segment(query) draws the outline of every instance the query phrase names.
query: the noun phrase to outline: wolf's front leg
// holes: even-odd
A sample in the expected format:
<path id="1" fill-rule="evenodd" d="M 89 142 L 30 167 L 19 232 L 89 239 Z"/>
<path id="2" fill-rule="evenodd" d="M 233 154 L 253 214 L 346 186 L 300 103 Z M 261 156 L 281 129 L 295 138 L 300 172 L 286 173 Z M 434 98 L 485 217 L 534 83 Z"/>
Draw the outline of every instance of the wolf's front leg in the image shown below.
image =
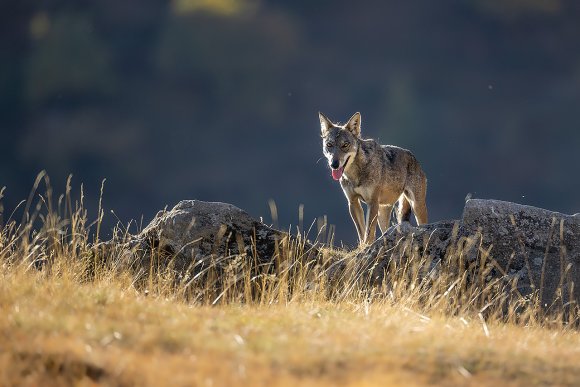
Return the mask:
<path id="1" fill-rule="evenodd" d="M 375 236 L 378 218 L 379 206 L 378 198 L 377 198 L 370 201 L 368 205 L 366 226 L 367 224 L 366 234 L 366 238 L 364 239 L 364 243 L 369 244 L 373 243 L 375 239 Z"/>
<path id="2" fill-rule="evenodd" d="M 359 240 L 359 243 L 363 243 L 365 230 L 364 214 L 361 203 L 359 198 L 349 198 L 348 201 L 349 212 L 354 223 L 356 228 Z"/>

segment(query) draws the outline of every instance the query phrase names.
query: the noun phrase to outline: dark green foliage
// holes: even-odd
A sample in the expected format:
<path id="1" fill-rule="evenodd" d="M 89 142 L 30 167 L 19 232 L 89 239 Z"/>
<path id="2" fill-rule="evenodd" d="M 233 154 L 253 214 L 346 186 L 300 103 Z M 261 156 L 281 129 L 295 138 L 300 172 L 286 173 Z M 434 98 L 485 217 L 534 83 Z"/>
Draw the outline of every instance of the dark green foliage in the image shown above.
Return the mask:
<path id="1" fill-rule="evenodd" d="M 356 238 L 339 188 L 331 180 L 321 157 L 317 113 L 320 109 L 336 119 L 361 110 L 363 117 L 363 135 L 412 149 L 422 163 L 429 179 L 428 204 L 432 219 L 458 217 L 466 193 L 542 206 L 569 213 L 578 212 L 580 181 L 574 177 L 580 164 L 578 120 L 580 101 L 580 6 L 573 1 L 375 1 L 358 4 L 347 1 L 214 1 L 44 1 L 4 1 L 0 7 L 0 187 L 7 185 L 5 207 L 11 209 L 27 192 L 38 171 L 45 168 L 57 183 L 71 173 L 85 184 L 90 197 L 96 197 L 102 177 L 109 180 L 105 203 L 123 219 L 153 216 L 153 210 L 181 199 L 221 200 L 235 203 L 257 216 L 267 214 L 267 200 L 274 197 L 280 209 L 280 224 L 297 223 L 297 205 L 305 203 L 307 221 L 326 213 L 337 226 L 337 237 L 353 243 Z"/>

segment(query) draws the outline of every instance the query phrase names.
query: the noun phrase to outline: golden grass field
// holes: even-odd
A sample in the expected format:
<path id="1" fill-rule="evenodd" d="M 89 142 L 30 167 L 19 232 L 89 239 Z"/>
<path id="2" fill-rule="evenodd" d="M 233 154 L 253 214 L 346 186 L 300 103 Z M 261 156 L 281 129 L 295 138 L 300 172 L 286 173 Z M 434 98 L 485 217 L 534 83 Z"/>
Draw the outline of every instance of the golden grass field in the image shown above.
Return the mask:
<path id="1" fill-rule="evenodd" d="M 113 386 L 350 385 L 354 386 L 473 385 L 518 386 L 541 385 L 580 385 L 580 335 L 564 316 L 544 316 L 532 304 L 516 318 L 500 317 L 500 313 L 480 313 L 481 308 L 501 310 L 492 297 L 477 302 L 481 289 L 449 285 L 452 281 L 428 287 L 415 286 L 412 275 L 403 285 L 401 277 L 386 279 L 399 282 L 386 296 L 380 289 L 364 292 L 353 275 L 331 284 L 319 279 L 319 283 L 303 285 L 304 276 L 273 275 L 257 297 L 238 297 L 233 290 L 216 302 L 216 296 L 196 298 L 169 284 L 165 277 L 153 272 L 138 281 L 131 270 L 111 264 L 99 266 L 90 250 L 97 237 L 90 233 L 99 228 L 102 211 L 90 223 L 80 197 L 75 203 L 68 191 L 53 205 L 50 190 L 22 204 L 25 215 L 19 222 L 5 217 L 0 230 L 0 386 L 104 385 Z M 347 259 L 348 252 L 333 252 Z M 194 285 L 202 290 L 209 285 L 200 283 Z M 282 292 L 291 284 L 293 292 Z"/>

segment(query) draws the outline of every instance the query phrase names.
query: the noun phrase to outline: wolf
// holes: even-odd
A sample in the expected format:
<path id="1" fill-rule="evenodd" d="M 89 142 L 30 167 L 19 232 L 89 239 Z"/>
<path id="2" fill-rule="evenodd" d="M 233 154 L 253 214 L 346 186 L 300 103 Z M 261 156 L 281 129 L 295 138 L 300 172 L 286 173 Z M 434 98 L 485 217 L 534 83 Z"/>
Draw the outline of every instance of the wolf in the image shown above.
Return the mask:
<path id="1" fill-rule="evenodd" d="M 355 225 L 360 244 L 371 244 L 375 239 L 377 221 L 382 234 L 389 228 L 393 206 L 397 201 L 397 222 L 409 221 L 412 208 L 418 226 L 427 223 L 428 217 L 426 202 L 427 178 L 418 161 L 410 151 L 396 146 L 388 145 L 381 145 L 375 140 L 361 138 L 361 115 L 358 111 L 343 125 L 334 123 L 319 111 L 323 152 L 328 161 L 333 179 L 339 181 L 348 202 L 349 213 Z M 361 201 L 367 204 L 367 215 L 365 219 Z"/>

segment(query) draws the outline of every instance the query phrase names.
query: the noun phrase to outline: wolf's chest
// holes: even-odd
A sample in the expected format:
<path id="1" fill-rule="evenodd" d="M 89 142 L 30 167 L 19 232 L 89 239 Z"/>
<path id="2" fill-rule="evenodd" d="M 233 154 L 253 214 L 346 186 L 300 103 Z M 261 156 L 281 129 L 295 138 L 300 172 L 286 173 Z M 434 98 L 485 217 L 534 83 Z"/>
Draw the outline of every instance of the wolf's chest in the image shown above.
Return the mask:
<path id="1" fill-rule="evenodd" d="M 357 195 L 361 197 L 364 202 L 368 202 L 371 200 L 372 194 L 372 190 L 370 186 L 355 186 L 353 190 Z"/>

